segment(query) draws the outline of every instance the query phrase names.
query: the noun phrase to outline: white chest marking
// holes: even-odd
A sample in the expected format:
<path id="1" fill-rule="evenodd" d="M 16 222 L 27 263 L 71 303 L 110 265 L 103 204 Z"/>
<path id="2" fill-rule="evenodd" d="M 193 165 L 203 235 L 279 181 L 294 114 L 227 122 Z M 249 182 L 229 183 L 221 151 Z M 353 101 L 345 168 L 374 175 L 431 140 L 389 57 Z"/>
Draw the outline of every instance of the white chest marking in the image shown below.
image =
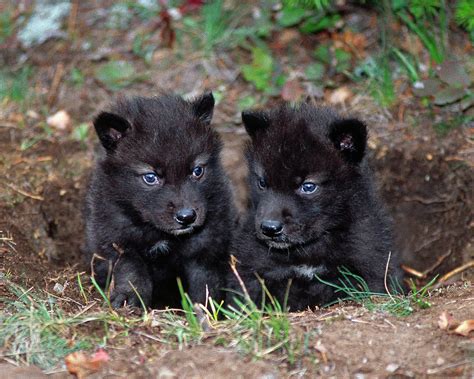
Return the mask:
<path id="1" fill-rule="evenodd" d="M 301 265 L 298 265 L 292 266 L 292 268 L 296 276 L 303 278 L 310 279 L 315 279 L 315 275 L 319 275 L 324 274 L 327 270 L 325 266 L 323 265 L 314 266 L 310 266 L 305 264 Z"/>
<path id="2" fill-rule="evenodd" d="M 149 251 L 153 254 L 162 253 L 168 253 L 170 250 L 169 242 L 166 240 L 161 240 L 163 241 L 159 241 L 152 246 Z"/>

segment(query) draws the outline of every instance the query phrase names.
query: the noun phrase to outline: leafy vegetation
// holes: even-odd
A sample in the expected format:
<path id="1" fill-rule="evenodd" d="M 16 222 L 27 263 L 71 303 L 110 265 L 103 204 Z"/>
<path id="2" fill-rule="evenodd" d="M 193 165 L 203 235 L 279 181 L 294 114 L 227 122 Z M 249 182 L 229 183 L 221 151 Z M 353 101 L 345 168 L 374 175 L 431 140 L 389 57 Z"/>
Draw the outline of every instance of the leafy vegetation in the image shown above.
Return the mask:
<path id="1" fill-rule="evenodd" d="M 95 73 L 96 78 L 105 85 L 112 90 L 118 90 L 122 88 L 126 87 L 136 81 L 142 80 L 145 76 L 140 75 L 135 72 L 135 68 L 132 63 L 125 61 L 111 61 L 98 67 Z"/>
<path id="2" fill-rule="evenodd" d="M 33 69 L 30 66 L 26 65 L 19 69 L 20 70 L 12 71 L 6 69 L 0 70 L 0 100 L 5 99 L 13 101 L 19 103 L 24 103 L 27 99 L 29 91 L 29 81 L 33 73 Z"/>

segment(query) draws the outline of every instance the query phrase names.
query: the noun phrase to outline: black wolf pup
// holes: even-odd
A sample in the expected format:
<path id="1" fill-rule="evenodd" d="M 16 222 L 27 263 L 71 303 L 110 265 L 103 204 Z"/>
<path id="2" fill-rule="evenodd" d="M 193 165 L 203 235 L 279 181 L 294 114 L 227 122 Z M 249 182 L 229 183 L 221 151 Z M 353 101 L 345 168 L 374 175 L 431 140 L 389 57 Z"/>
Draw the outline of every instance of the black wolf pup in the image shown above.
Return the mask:
<path id="1" fill-rule="evenodd" d="M 86 253 L 96 279 L 104 287 L 113 272 L 111 300 L 113 306 L 118 307 L 124 304 L 139 306 L 141 298 L 147 306 L 180 306 L 176 277 L 180 277 L 186 290 L 193 301 L 204 303 L 207 293 L 217 300 L 224 298 L 221 291 L 225 286 L 225 275 L 228 265 L 228 249 L 236 218 L 231 191 L 219 159 L 221 144 L 218 134 L 210 126 L 214 105 L 213 95 L 209 92 L 189 102 L 177 96 L 139 97 L 119 100 L 109 112 L 100 113 L 93 123 L 105 153 L 98 161 L 94 170 L 86 200 Z"/>
<path id="2" fill-rule="evenodd" d="M 390 221 L 377 195 L 372 173 L 366 159 L 367 129 L 360 120 L 342 118 L 332 109 L 302 104 L 296 107 L 284 105 L 268 111 L 246 111 L 241 115 L 251 141 L 247 148 L 251 194 L 251 209 L 232 245 L 231 252 L 238 260 L 237 269 L 253 301 L 259 304 L 262 299 L 261 279 L 274 297 L 283 305 L 288 290 L 287 304 L 292 311 L 325 304 L 345 295 L 336 293 L 332 287 L 324 284 L 315 277 L 338 284 L 339 268 L 344 267 L 352 273 L 361 276 L 367 283 L 371 291 L 385 292 L 384 278 L 386 265 L 390 254 L 389 276 L 401 280 L 397 254 L 393 247 Z M 230 272 L 228 286 L 235 291 L 242 292 L 236 277 Z"/>

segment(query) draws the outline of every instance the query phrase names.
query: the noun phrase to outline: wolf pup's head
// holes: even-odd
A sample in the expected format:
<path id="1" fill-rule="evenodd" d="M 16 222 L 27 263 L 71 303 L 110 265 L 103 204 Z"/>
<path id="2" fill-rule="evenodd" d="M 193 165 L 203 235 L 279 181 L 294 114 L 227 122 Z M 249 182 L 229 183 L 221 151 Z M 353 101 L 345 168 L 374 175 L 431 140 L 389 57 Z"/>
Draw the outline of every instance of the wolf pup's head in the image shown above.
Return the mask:
<path id="1" fill-rule="evenodd" d="M 94 122 L 95 129 L 106 153 L 100 164 L 107 187 L 107 196 L 125 211 L 126 215 L 135 222 L 144 222 L 150 224 L 160 231 L 177 236 L 191 233 L 204 224 L 208 207 L 208 199 L 213 196 L 220 184 L 221 168 L 218 157 L 221 146 L 217 133 L 210 128 L 214 105 L 213 93 L 209 92 L 191 101 L 187 101 L 177 96 L 164 96 L 148 98 L 138 97 L 120 100 L 113 108 L 112 112 L 104 112 L 99 114 Z"/>
<path id="2" fill-rule="evenodd" d="M 359 187 L 364 185 L 364 158 L 366 146 L 367 132 L 365 125 L 357 119 L 346 119 L 339 117 L 331 108 L 318 108 L 305 104 L 295 107 L 283 106 L 267 111 L 246 111 L 242 113 L 243 123 L 252 140 L 247 149 L 247 157 L 249 162 L 252 203 L 254 208 L 256 236 L 270 247 L 278 249 L 287 249 L 293 247 L 304 252 L 304 244 L 317 240 L 333 230 L 351 222 L 351 202 L 361 201 L 356 196 Z"/>

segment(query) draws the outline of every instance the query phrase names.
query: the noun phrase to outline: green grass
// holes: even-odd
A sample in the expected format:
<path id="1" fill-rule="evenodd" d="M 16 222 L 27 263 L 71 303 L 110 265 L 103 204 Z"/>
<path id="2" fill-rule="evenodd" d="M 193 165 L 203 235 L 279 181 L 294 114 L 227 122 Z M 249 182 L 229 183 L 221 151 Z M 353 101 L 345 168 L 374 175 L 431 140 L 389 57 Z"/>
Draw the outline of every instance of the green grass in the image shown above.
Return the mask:
<path id="1" fill-rule="evenodd" d="M 389 313 L 395 316 L 404 317 L 410 315 L 417 309 L 423 309 L 431 306 L 428 300 L 428 289 L 436 282 L 436 277 L 419 290 L 412 282 L 410 294 L 403 296 L 399 283 L 390 283 L 389 288 L 394 293 L 376 293 L 371 291 L 363 278 L 357 275 L 352 273 L 345 268 L 339 268 L 340 276 L 338 283 L 328 282 L 316 275 L 316 279 L 322 283 L 334 288 L 336 293 L 340 296 L 340 300 L 331 303 L 326 306 L 332 305 L 341 301 L 351 301 L 361 305 L 370 311 Z"/>
<path id="2" fill-rule="evenodd" d="M 251 10 L 249 6 L 242 4 L 238 4 L 232 9 L 226 9 L 224 0 L 217 0 L 215 1 L 207 2 L 201 8 L 199 17 L 192 17 L 188 16 L 183 18 L 182 26 L 177 29 L 177 39 L 180 40 L 185 36 L 190 38 L 194 45 L 196 51 L 202 50 L 205 56 L 209 56 L 221 49 L 229 50 L 246 43 L 246 39 L 254 39 L 269 32 L 267 23 L 258 21 L 252 24 L 245 25 L 243 21 L 250 16 Z"/>
<path id="3" fill-rule="evenodd" d="M 0 100 L 6 99 L 14 102 L 21 103 L 25 103 L 28 97 L 29 93 L 29 81 L 33 73 L 33 69 L 29 66 L 25 65 L 20 69 L 16 71 L 11 71 L 4 69 L 0 70 Z"/>
<path id="4" fill-rule="evenodd" d="M 1 12 L 0 13 L 0 44 L 5 42 L 7 38 L 8 38 L 13 34 L 14 28 L 15 27 L 12 15 L 12 11 L 8 9 Z"/>
<path id="5" fill-rule="evenodd" d="M 71 327 L 79 325 L 84 321 L 84 317 L 66 316 L 57 305 L 53 297 L 42 299 L 16 285 L 10 284 L 9 288 L 16 297 L 13 301 L 5 300 L 6 307 L 0 314 L 0 345 L 4 347 L 3 356 L 26 365 L 34 364 L 44 369 L 49 369 L 57 365 L 64 356 L 74 351 L 91 348 L 91 343 L 86 340 L 73 341 L 69 331 Z"/>
<path id="6" fill-rule="evenodd" d="M 203 343 L 235 349 L 254 359 L 275 358 L 287 362 L 291 367 L 307 357 L 317 360 L 313 347 L 317 337 L 314 330 L 298 327 L 294 322 L 296 316 L 286 311 L 286 300 L 281 304 L 271 295 L 263 284 L 264 299 L 259 306 L 247 298 L 237 299 L 232 307 L 226 307 L 209 297 L 207 307 L 192 303 L 178 279 L 178 286 L 181 294 L 182 310 L 156 310 L 150 313 L 145 310 L 139 315 L 111 309 L 108 295 L 92 280 L 93 286 L 87 289 L 78 273 L 77 287 L 85 304 L 75 313 L 63 311 L 61 299 L 47 293 L 34 294 L 32 289 L 26 290 L 4 279 L 11 296 L 3 300 L 5 307 L 0 313 L 0 342 L 3 356 L 21 364 L 34 364 L 44 369 L 57 368 L 67 354 L 77 350 L 89 350 L 100 344 L 104 348 L 112 346 L 121 338 L 126 338 L 132 333 L 150 338 L 172 348 L 182 348 Z M 409 295 L 372 293 L 362 278 L 342 268 L 339 283 L 329 283 L 317 277 L 315 279 L 335 288 L 341 299 L 355 302 L 371 311 L 385 312 L 398 316 L 406 316 L 418 309 L 430 307 L 428 290 L 435 279 L 419 290 L 413 286 Z M 102 306 L 96 301 L 97 295 L 106 302 Z M 153 336 L 146 333 L 154 325 Z"/>

